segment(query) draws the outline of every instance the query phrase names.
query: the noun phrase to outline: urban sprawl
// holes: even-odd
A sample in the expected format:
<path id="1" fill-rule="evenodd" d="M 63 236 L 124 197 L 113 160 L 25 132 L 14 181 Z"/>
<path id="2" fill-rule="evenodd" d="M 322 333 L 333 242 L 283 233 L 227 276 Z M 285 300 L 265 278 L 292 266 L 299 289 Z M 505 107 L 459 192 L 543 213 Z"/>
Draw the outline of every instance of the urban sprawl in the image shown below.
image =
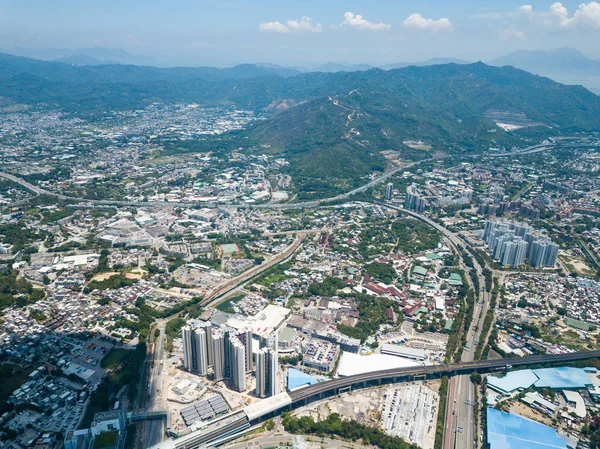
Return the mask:
<path id="1" fill-rule="evenodd" d="M 551 139 L 505 153 L 491 149 L 479 157 L 451 157 L 424 142 L 407 142 L 431 154 L 419 163 L 386 153 L 393 167 L 385 177 L 364 177 L 368 188 L 347 196 L 297 204 L 297 181 L 288 172 L 288 161 L 265 146 L 200 151 L 172 151 L 174 141 L 182 145 L 240 129 L 261 118 L 253 112 L 222 107 L 204 108 L 194 104 L 154 105 L 140 111 L 110 114 L 92 123 L 49 111 L 9 112 L 0 117 L 0 368 L 4 385 L 0 389 L 0 447 L 46 449 L 211 447 L 225 443 L 236 449 L 260 442 L 271 446 L 315 447 L 310 434 L 324 447 L 323 432 L 334 438 L 341 429 L 426 449 L 441 447 L 485 447 L 516 436 L 557 448 L 585 447 L 600 429 L 600 359 L 572 361 L 573 354 L 600 350 L 600 140 L 587 136 Z M 453 370 L 490 361 L 469 372 Z M 529 357 L 537 363 L 517 367 Z"/>

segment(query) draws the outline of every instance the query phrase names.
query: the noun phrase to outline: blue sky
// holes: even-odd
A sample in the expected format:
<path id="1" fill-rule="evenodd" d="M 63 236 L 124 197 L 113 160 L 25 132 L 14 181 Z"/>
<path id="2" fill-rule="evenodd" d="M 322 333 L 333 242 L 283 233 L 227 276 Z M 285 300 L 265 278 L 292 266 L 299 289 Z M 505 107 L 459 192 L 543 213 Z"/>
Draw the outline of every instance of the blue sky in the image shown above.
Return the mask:
<path id="1" fill-rule="evenodd" d="M 222 0 L 213 2 L 185 0 L 157 1 L 148 0 L 0 0 L 0 48 L 29 47 L 77 48 L 99 46 L 124 49 L 131 53 L 151 56 L 163 64 L 210 65 L 224 66 L 244 62 L 268 62 L 290 65 L 313 66 L 327 62 L 382 63 L 423 60 L 433 57 L 453 57 L 471 60 L 487 60 L 517 49 L 550 49 L 568 46 L 577 48 L 591 56 L 600 58 L 600 3 L 581 1 L 460 1 L 354 0 Z"/>

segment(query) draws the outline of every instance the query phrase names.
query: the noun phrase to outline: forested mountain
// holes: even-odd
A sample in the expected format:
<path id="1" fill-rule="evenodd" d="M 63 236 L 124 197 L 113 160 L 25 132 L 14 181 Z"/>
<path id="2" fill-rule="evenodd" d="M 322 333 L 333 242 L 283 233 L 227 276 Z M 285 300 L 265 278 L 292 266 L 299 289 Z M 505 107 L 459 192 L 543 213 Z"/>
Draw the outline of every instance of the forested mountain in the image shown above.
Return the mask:
<path id="1" fill-rule="evenodd" d="M 566 86 L 512 67 L 492 67 L 482 63 L 414 66 L 391 70 L 373 69 L 363 71 L 331 73 L 301 73 L 272 66 L 242 65 L 227 69 L 205 68 L 160 68 L 119 65 L 78 66 L 0 55 L 0 96 L 3 103 L 23 103 L 40 107 L 51 107 L 92 118 L 116 109 L 139 109 L 153 102 L 194 102 L 206 105 L 225 104 L 265 112 L 268 118 L 255 124 L 241 134 L 245 141 L 269 147 L 272 152 L 285 154 L 291 162 L 290 170 L 297 176 L 331 184 L 355 183 L 360 177 L 386 167 L 381 151 L 398 149 L 402 158 L 424 158 L 428 152 L 412 149 L 403 142 L 410 140 L 421 140 L 432 147 L 449 153 L 485 151 L 492 147 L 510 148 L 553 135 L 577 132 L 600 131 L 600 97 L 579 86 Z"/>

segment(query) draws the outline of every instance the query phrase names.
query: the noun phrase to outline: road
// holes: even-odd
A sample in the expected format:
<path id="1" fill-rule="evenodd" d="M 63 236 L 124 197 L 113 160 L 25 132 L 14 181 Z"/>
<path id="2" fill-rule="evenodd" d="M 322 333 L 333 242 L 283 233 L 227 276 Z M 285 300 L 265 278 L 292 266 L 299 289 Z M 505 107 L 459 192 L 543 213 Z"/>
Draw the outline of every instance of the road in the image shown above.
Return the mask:
<path id="1" fill-rule="evenodd" d="M 450 379 L 449 388 L 448 404 L 453 404 L 447 410 L 447 424 L 444 445 L 446 449 L 453 447 L 467 448 L 472 447 L 476 434 L 472 421 L 473 411 L 471 406 L 466 406 L 465 401 L 473 402 L 475 390 L 466 375 Z M 164 327 L 166 320 L 159 325 L 160 332 L 153 356 L 154 362 L 147 377 L 150 381 L 148 404 L 150 410 L 163 410 L 166 404 L 162 396 L 166 393 L 165 374 L 163 369 L 164 353 Z M 239 205 L 233 207 L 252 208 L 282 209 L 315 207 L 332 202 L 343 200 L 383 182 L 396 173 L 434 159 L 432 158 L 395 168 L 359 187 L 348 192 L 329 198 L 307 202 L 285 204 Z M 204 302 L 209 303 L 233 291 L 253 277 L 272 266 L 286 260 L 300 245 L 306 234 L 298 233 L 296 241 L 283 253 L 221 286 L 206 297 Z M 196 206 L 201 203 L 171 202 L 140 202 L 101 200 L 91 200 L 72 197 L 45 190 L 11 174 L 0 172 L 0 177 L 10 180 L 39 195 L 44 194 L 67 200 L 83 201 L 87 203 L 97 204 L 131 206 Z M 472 360 L 474 348 L 473 341 L 478 339 L 481 328 L 480 323 L 485 315 L 489 301 L 488 293 L 480 291 L 477 299 L 483 299 L 483 308 L 477 300 L 472 322 L 467 335 L 467 342 L 473 347 L 468 351 L 464 351 L 461 361 L 468 362 Z M 144 424 L 141 438 L 146 448 L 162 439 L 164 425 L 163 421 L 151 421 Z M 454 234 L 442 226 L 419 214 L 408 211 L 402 211 L 425 222 L 442 233 L 451 244 L 457 249 L 462 246 L 461 240 Z M 523 150 L 518 154 L 527 154 L 550 149 L 553 145 L 541 144 Z M 476 265 L 482 288 L 484 284 L 480 266 Z M 515 153 L 497 153 L 491 157 L 515 155 Z M 466 430 L 461 433 L 453 432 L 459 426 Z M 206 207 L 217 207 L 217 204 L 202 204 Z M 453 410 L 454 403 L 460 405 Z"/>
<path id="2" fill-rule="evenodd" d="M 600 350 L 560 354 L 527 356 L 508 360 L 491 360 L 444 365 L 417 366 L 406 368 L 397 368 L 371 372 L 333 379 L 297 389 L 288 393 L 279 393 L 278 398 L 279 408 L 273 408 L 265 409 L 262 415 L 258 415 L 254 412 L 252 416 L 254 423 L 264 420 L 272 413 L 277 413 L 303 406 L 309 401 L 320 400 L 346 392 L 350 389 L 355 390 L 389 383 L 410 382 L 427 378 L 439 378 L 443 376 L 459 376 L 468 375 L 474 372 L 486 373 L 528 365 L 548 363 L 554 364 L 600 357 Z M 226 441 L 227 437 L 232 438 L 249 427 L 248 415 L 242 410 L 222 417 L 219 424 L 213 424 L 209 429 L 200 429 L 175 440 L 168 440 L 161 445 L 160 449 L 187 449 L 205 444 L 209 446 L 215 441 Z M 456 448 L 462 449 L 473 445 L 460 446 L 462 440 L 457 440 Z"/>
<path id="3" fill-rule="evenodd" d="M 464 448 L 465 449 L 477 447 L 477 427 L 474 422 L 474 406 L 470 405 L 475 399 L 474 385 L 470 381 L 469 374 L 449 377 L 447 400 L 445 414 L 445 425 L 443 441 L 444 449 Z M 472 362 L 476 346 L 475 342 L 480 340 L 484 320 L 488 310 L 491 297 L 490 293 L 485 290 L 485 279 L 482 272 L 482 268 L 474 257 L 472 259 L 474 268 L 477 272 L 479 288 L 475 295 L 475 302 L 473 316 L 466 338 L 469 349 L 465 349 L 462 354 L 461 362 Z M 456 251 L 459 259 L 460 267 L 465 271 L 470 287 L 474 289 L 474 285 L 469 275 L 469 270 L 462 259 L 460 250 L 465 244 L 458 236 L 446 228 L 427 217 L 413 211 L 388 206 L 420 220 L 440 232 Z M 460 432 L 456 431 L 459 427 L 464 429 Z"/>
<path id="4" fill-rule="evenodd" d="M 157 320 L 151 329 L 150 336 L 152 342 L 147 361 L 144 379 L 142 383 L 143 394 L 140 403 L 140 408 L 144 408 L 149 411 L 167 410 L 168 376 L 167 372 L 168 362 L 165 348 L 166 336 L 165 331 L 166 323 L 179 314 Z M 202 302 L 203 305 L 211 304 L 240 287 L 249 280 L 273 266 L 283 262 L 290 258 L 300 246 L 305 237 L 310 234 L 323 231 L 320 229 L 296 232 L 297 238 L 284 252 L 277 255 L 248 271 L 211 291 Z M 140 436 L 137 440 L 137 448 L 142 449 L 159 443 L 165 436 L 165 423 L 161 420 L 144 421 L 140 426 Z M 159 332 L 158 338 L 154 339 L 154 333 L 158 328 Z"/>
<path id="5" fill-rule="evenodd" d="M 168 361 L 166 357 L 165 345 L 166 339 L 165 330 L 167 319 L 157 320 L 155 327 L 151 330 L 153 339 L 154 330 L 159 330 L 159 335 L 154 340 L 153 349 L 146 362 L 147 366 L 145 379 L 148 379 L 148 385 L 142 385 L 143 392 L 142 395 L 141 405 L 146 404 L 146 411 L 152 411 L 167 410 L 167 400 L 168 378 L 167 371 Z M 137 441 L 137 448 L 140 449 L 146 448 L 157 444 L 163 440 L 165 433 L 165 421 L 161 420 L 151 420 L 149 421 L 143 421 L 140 426 L 140 435 Z"/>
<path id="6" fill-rule="evenodd" d="M 275 436 L 263 437 L 223 446 L 224 449 L 233 449 L 272 448 L 286 446 L 291 447 L 295 437 L 288 435 L 279 435 Z M 310 448 L 346 449 L 360 449 L 373 448 L 373 446 L 367 446 L 352 442 L 332 439 L 328 438 L 321 438 L 314 436 L 301 436 L 308 443 Z"/>
<path id="7" fill-rule="evenodd" d="M 594 350 L 560 354 L 552 354 L 536 355 L 503 359 L 463 362 L 453 364 L 431 365 L 388 369 L 332 379 L 308 386 L 300 388 L 288 393 L 294 405 L 299 405 L 307 399 L 316 398 L 324 394 L 339 394 L 339 390 L 349 387 L 360 388 L 375 386 L 385 382 L 400 382 L 400 379 L 427 378 L 438 378 L 445 375 L 469 375 L 474 372 L 487 373 L 505 369 L 508 364 L 513 368 L 530 365 L 549 363 L 555 364 L 600 357 L 600 350 Z"/>
<path id="8" fill-rule="evenodd" d="M 296 251 L 300 247 L 302 242 L 307 235 L 313 232 L 311 229 L 306 231 L 297 231 L 295 241 L 283 252 L 246 271 L 237 277 L 214 289 L 203 299 L 202 304 L 205 305 L 211 305 L 214 301 L 219 299 L 230 293 L 249 280 L 257 276 L 268 269 L 289 259 Z"/>
<path id="9" fill-rule="evenodd" d="M 362 192 L 383 182 L 398 172 L 432 160 L 435 158 L 431 158 L 406 164 L 388 171 L 357 188 L 342 194 L 332 197 L 313 201 L 294 203 L 242 204 L 230 204 L 189 202 L 173 201 L 175 202 L 160 201 L 145 201 L 97 200 L 92 199 L 80 198 L 59 194 L 55 192 L 43 189 L 28 182 L 14 175 L 0 171 L 0 178 L 4 178 L 10 180 L 39 195 L 43 194 L 53 196 L 65 200 L 72 200 L 92 204 L 124 206 L 155 206 L 188 207 L 201 206 L 209 208 L 214 208 L 226 206 L 239 208 L 258 209 L 292 209 L 317 207 L 324 204 L 347 199 L 353 195 Z"/>
<path id="10" fill-rule="evenodd" d="M 406 164 L 390 170 L 359 187 L 345 193 L 328 198 L 313 201 L 293 203 L 241 204 L 227 204 L 215 203 L 152 201 L 95 200 L 64 195 L 38 187 L 14 175 L 4 172 L 0 172 L 0 177 L 10 180 L 39 195 L 43 194 L 53 196 L 65 200 L 72 200 L 92 204 L 123 206 L 134 206 L 138 207 L 151 206 L 188 207 L 200 206 L 214 208 L 226 206 L 239 208 L 258 209 L 286 209 L 309 208 L 347 199 L 355 194 L 360 193 L 385 181 L 398 172 L 436 159 L 441 159 L 449 156 L 441 156 L 436 158 L 430 158 Z M 498 157 L 504 157 L 542 152 L 555 147 L 555 143 L 545 143 L 532 146 L 519 151 L 480 155 L 472 155 L 472 160 L 483 156 Z M 590 144 L 573 144 L 570 146 L 587 146 Z"/>

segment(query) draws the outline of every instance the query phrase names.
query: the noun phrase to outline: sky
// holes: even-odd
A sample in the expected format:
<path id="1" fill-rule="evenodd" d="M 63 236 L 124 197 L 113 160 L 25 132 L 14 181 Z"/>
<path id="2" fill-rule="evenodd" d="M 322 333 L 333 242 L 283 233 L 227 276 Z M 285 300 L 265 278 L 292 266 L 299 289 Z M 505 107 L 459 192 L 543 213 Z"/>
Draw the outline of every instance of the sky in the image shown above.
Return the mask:
<path id="1" fill-rule="evenodd" d="M 313 67 L 327 62 L 378 64 L 421 61 L 434 57 L 449 57 L 475 61 L 485 61 L 519 49 L 545 50 L 566 47 L 576 48 L 591 57 L 600 58 L 600 2 L 553 1 L 472 0 L 454 1 L 431 0 L 426 2 L 402 0 L 220 0 L 209 2 L 201 0 L 0 0 L 0 49 L 25 48 L 82 48 L 97 47 L 120 48 L 134 54 L 150 56 L 160 65 L 199 65 L 228 66 L 240 63 L 271 63 L 289 66 Z"/>

